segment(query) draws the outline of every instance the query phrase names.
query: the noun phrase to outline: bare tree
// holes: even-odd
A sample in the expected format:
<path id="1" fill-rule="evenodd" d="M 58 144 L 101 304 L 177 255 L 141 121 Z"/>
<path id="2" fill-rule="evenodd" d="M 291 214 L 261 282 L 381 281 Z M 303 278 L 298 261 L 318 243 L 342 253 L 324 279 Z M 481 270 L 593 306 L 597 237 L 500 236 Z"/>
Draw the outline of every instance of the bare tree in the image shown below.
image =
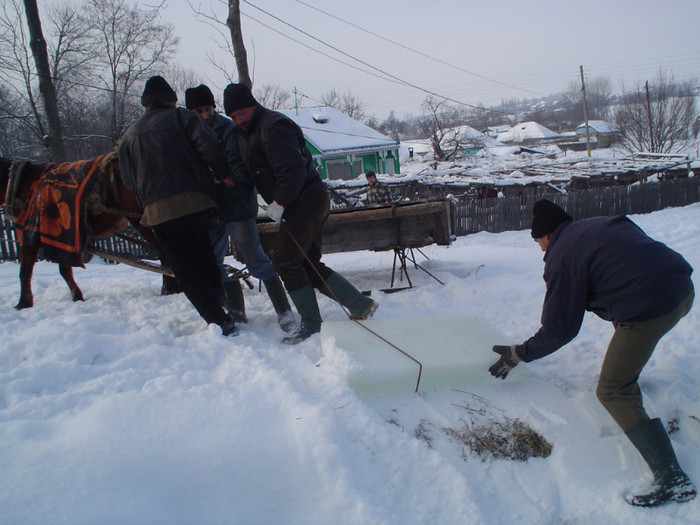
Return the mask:
<path id="1" fill-rule="evenodd" d="M 426 115 L 418 120 L 418 125 L 423 135 L 429 139 L 433 150 L 435 160 L 441 161 L 454 159 L 461 146 L 459 132 L 455 129 L 464 122 L 464 115 L 460 109 L 450 105 L 443 99 L 437 99 L 429 95 L 423 102 L 421 106 Z"/>
<path id="2" fill-rule="evenodd" d="M 52 160 L 60 162 L 65 160 L 65 152 L 63 142 L 61 124 L 58 109 L 56 93 L 51 74 L 46 42 L 44 38 L 39 12 L 36 0 L 24 0 L 26 18 L 30 36 L 30 46 L 36 67 L 39 84 L 39 88 L 43 102 L 48 131 L 45 140 Z"/>
<path id="3" fill-rule="evenodd" d="M 364 104 L 362 100 L 353 95 L 350 90 L 349 90 L 344 93 L 338 93 L 334 88 L 320 97 L 322 102 L 326 106 L 335 108 L 343 113 L 356 120 L 363 120 L 365 113 Z"/>
<path id="4" fill-rule="evenodd" d="M 676 82 L 673 74 L 660 72 L 655 81 L 636 86 L 630 90 L 623 90 L 622 100 L 615 114 L 615 122 L 629 150 L 647 151 L 654 153 L 669 153 L 687 145 L 692 136 L 692 127 L 698 116 L 695 100 L 694 85 L 690 82 Z"/>
<path id="5" fill-rule="evenodd" d="M 394 111 L 392 110 L 383 125 L 382 128 L 387 135 L 394 140 L 399 141 L 400 139 L 400 135 L 403 131 L 405 127 L 405 123 L 401 122 L 396 116 Z"/>
<path id="6" fill-rule="evenodd" d="M 47 120 L 44 102 L 37 85 L 38 76 L 35 62 L 31 59 L 30 38 L 25 32 L 22 4 L 19 0 L 7 0 L 0 12 L 0 77 L 13 102 L 12 106 L 6 108 L 5 118 L 12 119 L 16 134 L 12 139 L 13 147 L 23 155 L 31 151 L 31 158 L 46 159 L 46 150 L 40 153 L 37 147 L 47 148 L 47 137 L 52 137 Z M 79 7 L 66 2 L 54 4 L 48 7 L 42 24 L 49 66 L 49 75 L 55 91 L 65 155 L 70 156 L 71 150 L 69 143 L 72 123 L 67 117 L 67 109 L 76 104 L 85 104 L 84 88 L 80 89 L 75 85 L 87 80 L 91 52 L 85 45 L 85 28 L 79 14 Z"/>
<path id="7" fill-rule="evenodd" d="M 204 83 L 199 74 L 191 68 L 181 66 L 175 63 L 171 63 L 165 66 L 161 72 L 173 89 L 178 94 L 178 98 L 183 105 L 184 103 L 184 94 L 185 90 L 198 85 Z"/>
<path id="8" fill-rule="evenodd" d="M 45 157 L 48 145 L 46 139 L 49 134 L 41 97 L 37 90 L 36 81 L 36 66 L 32 58 L 30 47 L 30 37 L 26 32 L 24 20 L 24 9 L 21 0 L 6 0 L 0 12 L 0 78 L 8 92 L 8 96 L 13 99 L 14 104 L 4 108 L 4 118 L 13 120 L 15 125 L 30 132 L 21 134 L 22 143 L 12 140 L 13 149 L 27 151 L 34 146 L 39 146 L 43 150 L 40 156 Z"/>
<path id="9" fill-rule="evenodd" d="M 292 98 L 292 93 L 288 90 L 283 89 L 279 84 L 266 84 L 255 91 L 255 99 L 263 106 L 274 110 L 279 109 L 284 109 L 288 106 L 287 102 Z"/>
<path id="10" fill-rule="evenodd" d="M 610 79 L 606 77 L 595 77 L 585 80 L 586 102 L 588 116 L 589 120 L 600 120 L 609 121 L 613 119 L 612 110 L 614 102 L 614 92 Z M 564 97 L 557 106 L 552 108 L 559 113 L 559 118 L 567 123 L 571 127 L 583 122 L 583 108 L 582 89 L 580 80 L 570 81 Z"/>
<path id="11" fill-rule="evenodd" d="M 100 71 L 101 86 L 110 99 L 109 123 L 111 136 L 116 142 L 138 109 L 138 102 L 136 85 L 165 66 L 173 55 L 178 43 L 172 24 L 162 23 L 161 17 L 164 1 L 154 6 L 140 7 L 125 0 L 87 0 L 85 8 L 87 16 L 92 22 L 93 49 L 99 50 L 96 61 Z"/>
<path id="12" fill-rule="evenodd" d="M 228 0 L 228 17 L 225 23 L 229 29 L 238 73 L 238 79 L 239 83 L 247 85 L 252 91 L 253 83 L 249 71 L 247 57 L 247 52 L 243 40 L 241 24 L 240 5 L 240 0 Z"/>

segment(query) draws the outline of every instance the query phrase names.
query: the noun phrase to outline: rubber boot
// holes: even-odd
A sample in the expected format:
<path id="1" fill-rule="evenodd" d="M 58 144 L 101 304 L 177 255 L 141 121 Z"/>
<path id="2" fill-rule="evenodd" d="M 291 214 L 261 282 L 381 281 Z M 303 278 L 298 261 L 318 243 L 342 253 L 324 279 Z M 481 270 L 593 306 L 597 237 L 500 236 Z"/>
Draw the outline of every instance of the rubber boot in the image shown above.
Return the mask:
<path id="1" fill-rule="evenodd" d="M 235 325 L 233 318 L 229 314 L 223 322 L 219 324 L 222 330 L 222 335 L 226 337 L 232 337 L 238 335 L 238 331 Z"/>
<path id="2" fill-rule="evenodd" d="M 247 323 L 247 317 L 245 313 L 245 305 L 242 287 L 238 279 L 232 279 L 232 280 L 223 284 L 225 296 L 221 304 L 232 317 L 235 322 L 243 323 Z"/>
<path id="3" fill-rule="evenodd" d="M 378 307 L 380 305 L 369 297 L 364 295 L 337 272 L 333 272 L 326 280 L 326 284 L 319 291 L 334 300 L 338 300 L 350 313 L 351 319 L 359 320 L 363 320 L 372 316 Z"/>
<path id="4" fill-rule="evenodd" d="M 633 443 L 649 466 L 654 476 L 650 491 L 644 494 L 627 496 L 626 500 L 631 504 L 638 506 L 655 506 L 668 501 L 684 502 L 692 500 L 696 495 L 696 489 L 678 463 L 673 447 L 660 419 L 656 418 L 641 423 L 626 432 L 627 438 Z"/>
<path id="5" fill-rule="evenodd" d="M 275 276 L 274 278 L 263 281 L 269 297 L 277 314 L 279 325 L 284 332 L 291 333 L 297 329 L 297 325 L 296 320 L 290 306 L 285 290 L 279 277 Z"/>
<path id="6" fill-rule="evenodd" d="M 315 290 L 310 283 L 298 289 L 288 293 L 301 317 L 301 322 L 299 330 L 292 334 L 283 338 L 282 342 L 286 344 L 297 344 L 314 334 L 320 332 L 321 326 L 321 317 L 315 293 Z"/>
<path id="7" fill-rule="evenodd" d="M 163 275 L 162 280 L 161 295 L 164 296 L 180 293 L 182 292 L 182 289 L 175 278 L 167 275 Z"/>

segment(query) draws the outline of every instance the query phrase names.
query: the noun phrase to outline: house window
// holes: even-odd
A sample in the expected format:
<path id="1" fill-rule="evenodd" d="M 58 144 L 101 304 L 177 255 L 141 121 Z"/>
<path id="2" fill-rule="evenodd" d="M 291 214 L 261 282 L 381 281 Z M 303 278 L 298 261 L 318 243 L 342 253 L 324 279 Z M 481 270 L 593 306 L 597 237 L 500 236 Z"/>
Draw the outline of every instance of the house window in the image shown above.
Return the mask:
<path id="1" fill-rule="evenodd" d="M 326 167 L 329 180 L 337 180 L 339 179 L 348 180 L 358 176 L 362 171 L 362 163 L 360 159 L 355 160 L 352 164 L 345 158 L 340 159 L 328 159 L 326 162 Z"/>

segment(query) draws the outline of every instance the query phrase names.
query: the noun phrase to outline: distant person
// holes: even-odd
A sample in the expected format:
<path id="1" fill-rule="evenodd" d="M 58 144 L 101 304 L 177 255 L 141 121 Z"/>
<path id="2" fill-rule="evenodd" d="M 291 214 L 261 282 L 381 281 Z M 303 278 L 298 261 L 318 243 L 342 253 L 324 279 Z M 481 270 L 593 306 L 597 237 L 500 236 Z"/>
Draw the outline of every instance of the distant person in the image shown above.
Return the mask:
<path id="1" fill-rule="evenodd" d="M 146 81 L 141 101 L 146 110 L 142 117 L 128 128 L 124 134 L 119 147 L 120 170 L 125 185 L 134 191 L 144 210 L 141 222 L 151 227 L 183 291 L 204 320 L 220 326 L 224 336 L 237 335 L 235 323 L 222 307 L 218 299 L 222 292 L 219 271 L 209 240 L 210 219 L 216 214 L 213 196 L 214 177 L 233 185 L 233 179 L 229 178 L 224 149 L 213 131 L 193 113 L 183 108 L 176 107 L 177 95 L 162 76 L 153 76 Z"/>
<path id="2" fill-rule="evenodd" d="M 692 500 L 696 495 L 696 488 L 679 465 L 670 440 L 660 419 L 650 419 L 644 408 L 638 378 L 660 339 L 690 311 L 694 298 L 694 288 L 691 279 L 692 268 L 681 255 L 649 237 L 627 217 L 595 217 L 574 222 L 564 210 L 552 202 L 541 200 L 534 205 L 531 235 L 544 252 L 546 289 L 540 327 L 536 334 L 522 344 L 509 346 L 494 346 L 492 350 L 502 356 L 489 369 L 492 375 L 505 379 L 511 369 L 521 361 L 529 362 L 554 352 L 572 340 L 579 332 L 585 311 L 591 311 L 603 319 L 613 322 L 614 332 L 603 361 L 596 393 L 599 400 L 638 450 L 651 469 L 655 479 L 648 493 L 627 497 L 629 504 L 640 506 L 654 506 L 670 500 L 680 502 Z"/>
<path id="3" fill-rule="evenodd" d="M 272 261 L 301 317 L 301 325 L 298 331 L 282 340 L 286 344 L 296 344 L 320 331 L 322 321 L 314 289 L 338 301 L 349 310 L 350 316 L 357 319 L 366 319 L 374 313 L 378 304 L 360 292 L 339 274 L 321 262 L 323 225 L 329 213 L 330 202 L 327 189 L 314 166 L 312 157 L 299 126 L 284 115 L 260 106 L 245 84 L 229 84 L 224 91 L 224 106 L 226 114 L 235 121 L 242 160 L 259 193 L 268 204 L 266 214 L 281 226 L 276 238 Z"/>
<path id="4" fill-rule="evenodd" d="M 365 176 L 369 186 L 366 196 L 366 204 L 369 206 L 387 203 L 391 203 L 393 199 L 391 192 L 387 186 L 377 180 L 375 172 L 370 170 L 366 172 Z"/>
<path id="5" fill-rule="evenodd" d="M 223 287 L 226 293 L 226 305 L 236 321 L 247 322 L 243 292 L 240 281 L 229 276 L 224 266 L 224 260 L 228 250 L 230 234 L 251 275 L 263 282 L 278 317 L 278 323 L 285 332 L 290 332 L 296 329 L 297 325 L 283 286 L 273 267 L 272 262 L 262 248 L 255 219 L 258 211 L 257 198 L 253 184 L 246 173 L 240 158 L 237 138 L 234 132 L 235 125 L 230 119 L 217 112 L 213 95 L 209 87 L 203 84 L 186 90 L 185 95 L 186 106 L 200 117 L 216 134 L 224 147 L 229 167 L 235 183 L 233 189 L 221 184 L 215 185 L 214 194 L 218 216 L 213 218 L 210 233 L 221 275 Z"/>

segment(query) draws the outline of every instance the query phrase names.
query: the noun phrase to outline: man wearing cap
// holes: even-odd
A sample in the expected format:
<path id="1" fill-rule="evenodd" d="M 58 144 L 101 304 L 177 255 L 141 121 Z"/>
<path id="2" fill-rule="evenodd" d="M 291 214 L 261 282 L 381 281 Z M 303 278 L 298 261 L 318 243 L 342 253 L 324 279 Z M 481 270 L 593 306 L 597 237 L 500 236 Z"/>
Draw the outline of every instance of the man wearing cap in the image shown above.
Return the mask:
<path id="1" fill-rule="evenodd" d="M 596 392 L 598 399 L 642 455 L 654 475 L 653 485 L 647 493 L 626 497 L 630 505 L 651 506 L 668 501 L 688 502 L 697 495 L 694 486 L 679 465 L 669 438 L 660 419 L 650 419 L 644 408 L 638 378 L 660 339 L 690 311 L 694 298 L 694 288 L 691 279 L 692 268 L 682 256 L 665 245 L 648 237 L 638 226 L 625 216 L 597 217 L 575 221 L 561 208 L 548 200 L 541 200 L 534 205 L 531 235 L 544 252 L 546 292 L 542 312 L 540 329 L 524 343 L 510 346 L 495 345 L 492 350 L 502 357 L 488 369 L 493 376 L 504 378 L 521 361 L 527 362 L 544 357 L 565 345 L 579 333 L 585 311 L 591 311 L 603 319 L 613 322 L 614 332 L 605 355 Z"/>
<path id="2" fill-rule="evenodd" d="M 222 308 L 218 298 L 222 292 L 219 272 L 214 254 L 209 241 L 209 224 L 215 213 L 213 194 L 214 178 L 232 186 L 234 180 L 229 176 L 224 150 L 216 136 L 194 113 L 176 106 L 178 96 L 163 77 L 155 76 L 147 79 L 141 101 L 146 110 L 140 119 L 129 127 L 123 135 L 119 148 L 120 170 L 125 185 L 134 191 L 144 210 L 141 222 L 152 228 L 183 291 L 203 319 L 209 324 L 214 323 L 221 327 L 223 335 L 236 335 L 235 322 Z"/>
<path id="3" fill-rule="evenodd" d="M 366 172 L 365 176 L 369 186 L 366 196 L 366 204 L 370 206 L 387 203 L 391 203 L 393 199 L 391 192 L 386 185 L 378 182 L 375 172 L 370 170 Z"/>
<path id="4" fill-rule="evenodd" d="M 228 248 L 229 234 L 235 243 L 238 251 L 242 256 L 251 275 L 263 282 L 278 317 L 278 322 L 283 331 L 290 332 L 296 328 L 296 322 L 283 286 L 273 267 L 272 262 L 262 248 L 255 219 L 258 211 L 257 198 L 253 184 L 246 173 L 240 158 L 237 138 L 234 132 L 235 125 L 230 119 L 215 111 L 216 106 L 212 92 L 206 85 L 202 84 L 185 90 L 186 107 L 198 115 L 216 134 L 224 146 L 229 167 L 235 183 L 232 189 L 222 184 L 215 184 L 214 194 L 218 217 L 213 217 L 210 234 L 222 278 L 222 284 L 226 293 L 225 305 L 236 321 L 246 322 L 245 305 L 242 288 L 239 280 L 230 278 L 223 264 Z"/>
<path id="5" fill-rule="evenodd" d="M 268 204 L 266 212 L 275 222 L 282 223 L 276 238 L 272 261 L 301 317 L 301 324 L 298 331 L 282 340 L 286 344 L 296 344 L 320 331 L 321 317 L 314 289 L 340 302 L 354 319 L 366 319 L 374 313 L 378 304 L 360 292 L 339 274 L 321 262 L 321 252 L 323 225 L 329 213 L 329 198 L 327 189 L 314 166 L 302 132 L 298 125 L 284 115 L 260 106 L 245 84 L 229 84 L 224 91 L 224 106 L 226 114 L 235 122 L 243 163 L 259 193 Z"/>

